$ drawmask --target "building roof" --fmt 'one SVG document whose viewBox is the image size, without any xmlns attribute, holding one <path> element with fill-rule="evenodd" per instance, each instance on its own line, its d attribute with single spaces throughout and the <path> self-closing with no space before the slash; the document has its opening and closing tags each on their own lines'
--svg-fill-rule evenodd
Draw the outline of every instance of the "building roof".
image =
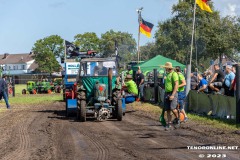
<svg viewBox="0 0 240 160">
<path fill-rule="evenodd" d="M 29 69 L 32 70 L 36 70 L 34 69 L 38 68 L 38 64 L 34 62 L 30 65 Z"/>
<path fill-rule="evenodd" d="M 0 55 L 0 64 L 19 64 L 26 63 L 30 61 L 34 60 L 33 55 L 32 53 L 28 53 L 16 54 L 10 54 L 7 53 Z"/>
</svg>

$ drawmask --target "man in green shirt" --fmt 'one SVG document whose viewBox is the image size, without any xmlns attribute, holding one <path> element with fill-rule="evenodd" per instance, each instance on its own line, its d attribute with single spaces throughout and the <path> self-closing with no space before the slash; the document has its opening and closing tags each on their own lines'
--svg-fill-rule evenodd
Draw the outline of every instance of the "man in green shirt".
<svg viewBox="0 0 240 160">
<path fill-rule="evenodd" d="M 186 97 L 185 91 L 184 87 L 186 86 L 186 81 L 184 76 L 181 72 L 181 69 L 178 65 L 175 69 L 179 77 L 179 81 L 178 92 L 178 103 L 180 107 L 179 108 L 180 110 L 183 114 L 185 118 L 184 119 L 185 123 L 188 119 L 184 109 L 184 101 Z"/>
<path fill-rule="evenodd" d="M 176 108 L 178 103 L 178 95 L 177 90 L 178 92 L 178 86 L 179 78 L 177 73 L 175 72 L 174 71 L 172 64 L 173 63 L 167 62 L 166 63 L 164 66 L 161 67 L 165 68 L 166 72 L 165 83 L 165 87 L 164 104 L 164 108 L 166 112 L 167 110 L 167 124 L 165 130 L 169 130 L 170 128 L 171 118 L 172 120 L 171 114 L 170 116 L 171 111 L 172 111 L 175 117 L 178 118 L 178 113 Z"/>
<path fill-rule="evenodd" d="M 131 75 L 127 75 L 125 79 L 125 85 L 127 89 L 126 90 L 127 93 L 131 95 L 137 96 L 138 94 L 138 88 L 136 84 L 132 79 L 132 76 Z"/>
</svg>

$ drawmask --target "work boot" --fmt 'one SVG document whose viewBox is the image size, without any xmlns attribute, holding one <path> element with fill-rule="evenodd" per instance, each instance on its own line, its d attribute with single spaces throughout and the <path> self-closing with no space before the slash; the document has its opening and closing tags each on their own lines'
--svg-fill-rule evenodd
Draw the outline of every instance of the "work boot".
<svg viewBox="0 0 240 160">
<path fill-rule="evenodd" d="M 169 131 L 171 127 L 170 123 L 169 125 L 168 123 L 165 128 L 165 131 Z"/>
<path fill-rule="evenodd" d="M 174 128 L 176 129 L 180 127 L 180 122 L 181 124 L 180 119 L 176 118 L 175 118 L 173 121 Z"/>
</svg>

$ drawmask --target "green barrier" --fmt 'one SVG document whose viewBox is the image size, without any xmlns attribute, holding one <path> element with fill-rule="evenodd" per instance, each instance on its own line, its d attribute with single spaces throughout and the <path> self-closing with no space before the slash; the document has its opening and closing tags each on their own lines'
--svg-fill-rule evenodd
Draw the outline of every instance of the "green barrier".
<svg viewBox="0 0 240 160">
<path fill-rule="evenodd" d="M 164 94 L 165 92 L 163 91 L 165 90 L 160 87 L 158 87 L 158 102 L 159 104 L 163 104 L 164 102 Z"/>
<path fill-rule="evenodd" d="M 144 97 L 146 101 L 149 101 L 154 98 L 154 88 L 152 87 L 145 87 L 144 90 Z"/>
<path fill-rule="evenodd" d="M 230 118 L 235 118 L 236 116 L 236 101 L 234 97 L 225 96 L 221 95 L 214 95 L 210 94 L 210 95 L 202 93 L 198 93 L 195 91 L 190 90 L 188 97 L 188 102 L 189 106 L 188 107 L 189 111 L 192 111 L 201 114 L 206 114 L 210 113 L 210 110 L 212 112 L 211 115 L 221 118 L 225 118 L 229 116 L 233 116 Z"/>
<path fill-rule="evenodd" d="M 216 95 L 209 94 L 211 95 L 207 96 L 209 97 L 209 100 L 211 104 L 212 110 L 212 115 L 217 115 L 217 109 L 219 105 L 218 98 L 220 98 Z"/>
<path fill-rule="evenodd" d="M 225 118 L 230 115 L 235 117 L 236 115 L 236 101 L 234 97 L 225 96 L 221 95 L 211 95 L 210 94 L 211 100 L 212 98 L 215 103 L 214 104 L 212 115 L 217 116 L 215 117 Z"/>
<path fill-rule="evenodd" d="M 209 100 L 208 95 L 203 93 L 198 93 L 195 91 L 190 91 L 189 94 L 189 105 L 188 110 L 191 111 L 202 114 L 208 114 L 212 109 L 211 104 Z"/>
</svg>

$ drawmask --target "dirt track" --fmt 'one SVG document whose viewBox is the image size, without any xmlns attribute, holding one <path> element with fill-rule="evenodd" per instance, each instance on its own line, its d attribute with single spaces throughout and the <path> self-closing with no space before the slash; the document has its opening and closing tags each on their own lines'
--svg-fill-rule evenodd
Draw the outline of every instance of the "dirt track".
<svg viewBox="0 0 240 160">
<path fill-rule="evenodd" d="M 164 131 L 164 129 L 156 120 L 142 116 L 141 112 L 130 109 L 124 118 L 121 122 L 113 120 L 102 122 L 88 121 L 84 123 L 77 122 L 74 117 L 66 118 L 64 114 L 64 102 L 57 102 L 53 104 L 45 106 L 40 105 L 36 106 L 13 106 L 13 109 L 0 113 L 0 131 L 1 135 L 0 142 L 0 158 L 5 160 L 23 160 L 25 159 L 38 160 L 55 159 L 53 160 L 66 159 L 87 160 L 91 159 L 104 160 L 111 159 L 115 160 L 128 159 L 147 159 L 151 160 L 166 159 L 178 159 L 189 160 L 198 159 L 199 154 L 216 153 L 226 154 L 227 159 L 240 159 L 239 150 L 235 151 L 214 151 L 188 150 L 186 146 L 201 145 L 225 146 L 232 145 L 239 145 L 240 136 L 210 129 L 206 130 L 202 127 L 191 123 L 183 125 L 181 129 L 169 131 Z"/>
</svg>

